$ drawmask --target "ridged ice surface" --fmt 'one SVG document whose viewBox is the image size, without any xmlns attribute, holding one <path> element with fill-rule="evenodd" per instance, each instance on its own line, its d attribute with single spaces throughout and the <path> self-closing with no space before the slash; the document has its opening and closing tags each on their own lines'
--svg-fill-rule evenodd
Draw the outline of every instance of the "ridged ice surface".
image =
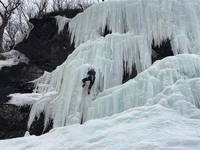
<svg viewBox="0 0 200 150">
<path fill-rule="evenodd" d="M 103 117 L 107 116 L 124 111 L 130 108 L 135 107 L 144 106 L 144 105 L 148 106 L 156 104 L 159 104 L 164 106 L 175 111 L 181 115 L 189 117 L 196 118 L 200 119 L 199 113 L 200 103 L 200 55 L 184 54 L 175 56 L 166 58 L 164 60 L 156 62 L 155 64 L 145 71 L 139 74 L 136 78 L 131 80 L 127 83 L 120 86 L 109 89 L 101 93 L 92 103 L 90 107 L 88 112 L 87 119 L 91 119 Z"/>
</svg>

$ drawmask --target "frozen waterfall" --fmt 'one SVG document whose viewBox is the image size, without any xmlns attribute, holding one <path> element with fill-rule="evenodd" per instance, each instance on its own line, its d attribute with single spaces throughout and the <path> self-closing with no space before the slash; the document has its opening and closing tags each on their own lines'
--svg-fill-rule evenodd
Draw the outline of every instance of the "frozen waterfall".
<svg viewBox="0 0 200 150">
<path fill-rule="evenodd" d="M 50 118 L 53 119 L 53 126 L 58 127 L 81 122 L 89 119 L 102 117 L 123 111 L 129 108 L 144 105 L 158 103 L 169 103 L 175 107 L 171 102 L 170 95 L 174 92 L 169 92 L 171 85 L 183 98 L 185 93 L 181 92 L 181 84 L 185 85 L 190 89 L 193 84 L 192 79 L 199 77 L 200 60 L 198 55 L 183 55 L 169 58 L 153 65 L 150 69 L 146 70 L 151 65 L 152 49 L 151 47 L 153 39 L 158 46 L 164 40 L 169 39 L 171 43 L 173 54 L 187 53 L 200 54 L 200 0 L 124 0 L 122 1 L 109 1 L 93 5 L 80 14 L 70 20 L 69 25 L 71 36 L 71 42 L 75 43 L 76 49 L 67 59 L 63 64 L 59 66 L 51 73 L 46 72 L 42 77 L 35 81 L 36 87 L 34 92 L 43 95 L 40 99 L 33 104 L 28 125 L 29 127 L 35 118 L 39 116 L 42 111 L 45 115 L 45 128 Z M 94 67 L 97 73 L 95 83 L 91 91 L 92 95 L 87 95 L 87 91 L 81 88 L 81 80 L 86 74 L 89 67 Z M 133 66 L 140 74 L 134 79 L 122 85 L 124 63 L 125 61 L 127 72 L 131 73 Z M 199 96 L 197 92 L 190 90 L 190 93 L 195 100 L 191 99 L 187 101 L 199 108 Z M 62 29 L 66 20 L 57 25 Z M 110 34 L 105 36 L 105 29 L 110 30 Z M 160 100 L 166 98 L 170 101 Z"/>
</svg>

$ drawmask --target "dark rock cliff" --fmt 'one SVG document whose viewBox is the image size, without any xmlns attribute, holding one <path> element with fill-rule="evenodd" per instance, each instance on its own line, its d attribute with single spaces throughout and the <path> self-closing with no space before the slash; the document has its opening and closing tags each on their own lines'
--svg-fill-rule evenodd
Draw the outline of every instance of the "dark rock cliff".
<svg viewBox="0 0 200 150">
<path fill-rule="evenodd" d="M 0 71 L 0 123 L 0 139 L 10 138 L 14 137 L 23 136 L 26 130 L 26 124 L 28 119 L 28 115 L 31 108 L 27 107 L 22 108 L 11 105 L 4 104 L 8 101 L 9 98 L 7 96 L 12 93 L 28 93 L 32 92 L 33 88 L 33 84 L 28 82 L 42 75 L 43 71 L 34 64 L 30 63 L 31 64 L 20 63 L 19 64 L 11 67 L 3 67 Z"/>
<path fill-rule="evenodd" d="M 74 49 L 74 43 L 70 44 L 70 35 L 68 31 L 68 25 L 66 24 L 63 30 L 63 32 L 59 33 L 58 32 L 58 28 L 56 20 L 53 16 L 60 15 L 61 15 L 68 18 L 72 18 L 82 11 L 81 9 L 66 9 L 68 10 L 64 10 L 57 12 L 52 12 L 40 19 L 30 19 L 30 21 L 34 26 L 34 27 L 31 31 L 27 39 L 24 39 L 23 42 L 22 42 L 15 46 L 14 50 L 15 49 L 25 54 L 31 61 L 33 63 L 40 67 L 40 68 L 44 70 L 51 71 L 56 68 L 56 66 L 60 65 Z"/>
<path fill-rule="evenodd" d="M 74 49 L 74 46 L 70 44 L 70 39 L 67 24 L 65 27 L 63 31 L 59 35 L 58 33 L 58 29 L 56 24 L 56 20 L 52 18 L 45 18 L 43 19 L 31 19 L 30 21 L 34 26 L 27 39 L 24 39 L 24 41 L 16 46 L 15 49 L 23 53 L 30 59 L 32 63 L 36 64 L 39 67 L 44 70 L 51 71 L 57 66 L 61 64 Z"/>
<path fill-rule="evenodd" d="M 30 21 L 34 26 L 29 35 L 27 39 L 26 37 L 20 44 L 16 45 L 14 49 L 19 51 L 26 55 L 30 60 L 29 64 L 21 63 L 15 66 L 9 67 L 5 67 L 0 70 L 0 139 L 10 138 L 24 136 L 27 129 L 27 123 L 29 115 L 30 110 L 30 106 L 19 107 L 12 105 L 5 104 L 10 99 L 6 96 L 13 93 L 28 93 L 32 92 L 34 84 L 28 82 L 41 76 L 44 70 L 51 71 L 64 62 L 69 54 L 74 50 L 74 45 L 70 43 L 70 36 L 68 30 L 68 25 L 66 24 L 63 31 L 58 35 L 58 29 L 56 21 L 54 17 L 55 15 L 59 15 L 59 12 L 47 14 L 44 18 L 36 19 L 31 19 Z M 31 134 L 39 135 L 42 134 L 44 116 L 42 115 L 38 120 L 33 123 L 30 130 Z M 82 10 L 70 10 L 60 12 L 61 14 L 71 18 L 73 17 Z M 52 127 L 50 125 L 47 131 Z"/>
</svg>

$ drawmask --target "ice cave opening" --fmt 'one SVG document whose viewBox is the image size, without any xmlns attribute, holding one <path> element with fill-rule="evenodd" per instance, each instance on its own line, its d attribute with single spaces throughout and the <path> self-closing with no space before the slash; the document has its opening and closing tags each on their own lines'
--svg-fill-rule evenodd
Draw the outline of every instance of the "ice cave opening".
<svg viewBox="0 0 200 150">
<path fill-rule="evenodd" d="M 158 45 L 155 44 L 154 39 L 152 42 L 152 46 L 151 44 L 152 50 L 152 62 L 153 64 L 156 60 L 160 60 L 162 59 L 169 56 L 173 56 L 174 55 L 173 53 L 170 39 L 165 39 L 167 40 L 164 40 Z"/>
<path fill-rule="evenodd" d="M 137 76 L 137 71 L 135 66 L 132 66 L 132 69 L 130 70 L 132 70 L 130 74 L 129 71 L 126 70 L 128 70 L 127 65 L 128 67 L 128 62 L 123 61 L 123 78 L 122 83 L 126 83 L 128 80 L 132 79 Z"/>
<path fill-rule="evenodd" d="M 160 60 L 169 56 L 174 56 L 172 49 L 171 43 L 170 39 L 165 39 L 167 40 L 163 40 L 160 44 L 155 44 L 155 42 L 153 39 L 151 47 L 152 49 L 152 65 L 156 60 Z M 129 72 L 129 70 L 127 66 L 128 66 L 128 63 L 124 61 L 123 62 L 123 78 L 122 83 L 126 83 L 128 80 L 132 79 L 137 76 L 138 73 L 136 69 L 135 65 L 133 65 L 131 70 L 133 71 Z"/>
</svg>

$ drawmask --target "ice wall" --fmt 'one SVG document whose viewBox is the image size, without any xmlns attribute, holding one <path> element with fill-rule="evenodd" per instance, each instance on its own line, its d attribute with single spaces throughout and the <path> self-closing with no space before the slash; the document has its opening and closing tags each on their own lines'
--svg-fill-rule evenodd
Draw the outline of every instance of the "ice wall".
<svg viewBox="0 0 200 150">
<path fill-rule="evenodd" d="M 130 73 L 133 65 L 139 74 L 151 65 L 151 55 L 152 51 L 151 46 L 153 38 L 157 45 L 163 40 L 167 39 L 171 40 L 172 49 L 174 54 L 183 53 L 190 53 L 199 54 L 200 46 L 200 21 L 200 0 L 170 0 L 166 1 L 160 0 L 127 0 L 125 1 L 112 1 L 100 3 L 89 8 L 84 12 L 78 15 L 69 22 L 69 26 L 72 39 L 75 43 L 77 48 L 68 58 L 64 63 L 51 73 L 46 72 L 41 78 L 36 81 L 36 87 L 35 92 L 45 95 L 33 104 L 28 125 L 30 126 L 35 117 L 39 116 L 40 112 L 44 111 L 45 115 L 45 126 L 48 124 L 49 118 L 53 118 L 54 127 L 64 126 L 69 124 L 78 123 L 87 119 L 96 118 L 108 115 L 125 110 L 131 107 L 144 105 L 150 99 L 166 88 L 166 85 L 173 85 L 178 79 L 193 78 L 191 75 L 198 76 L 198 69 L 192 71 L 192 67 L 198 66 L 195 60 L 199 63 L 198 56 L 191 56 L 196 59 L 190 59 L 191 64 L 187 63 L 186 56 L 179 60 L 179 57 L 170 58 L 171 61 L 165 61 L 156 67 L 151 67 L 156 70 L 146 72 L 136 79 L 120 87 L 116 87 L 114 87 L 122 84 L 123 70 L 123 62 L 127 62 L 127 71 Z M 91 92 L 91 95 L 87 95 L 87 90 L 81 88 L 81 80 L 86 74 L 89 67 L 94 67 L 97 73 L 96 80 Z M 112 31 L 112 34 L 103 37 L 105 28 Z M 95 99 L 95 100 L 87 113 L 91 101 Z M 183 71 L 186 75 L 180 73 L 179 71 Z M 99 94 L 98 99 L 94 98 Z M 48 92 L 53 93 L 49 96 Z M 160 68 L 163 72 L 159 72 Z M 156 76 L 160 73 L 160 77 Z"/>
<path fill-rule="evenodd" d="M 127 61 L 127 67 L 131 73 L 132 65 L 135 65 L 138 71 L 144 70 L 146 68 L 151 65 L 151 52 L 149 48 L 145 47 L 141 44 L 144 40 L 142 37 L 132 37 L 131 34 L 126 34 L 122 35 L 118 34 L 114 34 L 104 37 L 106 38 L 101 38 L 95 41 L 89 41 L 79 46 L 68 58 L 64 63 L 51 73 L 46 72 L 41 78 L 36 81 L 36 87 L 35 92 L 40 93 L 44 95 L 44 97 L 33 105 L 30 116 L 29 127 L 35 116 L 38 116 L 40 112 L 44 110 L 47 118 L 46 123 L 48 123 L 48 118 L 54 118 L 54 126 L 63 126 L 69 124 L 80 122 L 85 108 L 90 104 L 88 104 L 98 93 L 103 91 L 106 89 L 122 84 L 123 72 L 123 61 Z M 95 83 L 92 89 L 92 95 L 87 95 L 87 90 L 85 89 L 82 90 L 81 84 L 82 85 L 81 81 L 86 75 L 89 67 L 95 67 L 97 74 Z M 51 98 L 45 96 L 49 92 L 57 93 Z M 134 40 L 136 42 L 131 42 Z"/>
<path fill-rule="evenodd" d="M 166 39 L 171 39 L 172 49 L 174 50 L 175 54 L 180 53 L 199 53 L 200 47 L 200 21 L 200 0 L 134 0 L 124 0 L 122 1 L 108 1 L 103 3 L 97 4 L 92 6 L 82 13 L 78 15 L 70 22 L 69 26 L 72 33 L 72 42 L 74 39 L 76 47 L 82 43 L 89 40 L 93 40 L 97 39 L 103 35 L 106 28 L 114 33 L 126 33 L 128 32 L 133 34 L 133 36 L 142 36 L 146 39 L 143 45 L 147 44 L 149 48 L 154 38 L 155 44 L 159 44 L 162 41 Z"/>
<path fill-rule="evenodd" d="M 182 115 L 199 117 L 195 116 L 197 111 L 199 112 L 198 108 L 200 108 L 200 92 L 199 94 L 200 86 L 200 55 L 184 54 L 181 55 L 174 56 L 172 57 L 168 57 L 161 61 L 156 62 L 156 63 L 145 71 L 139 74 L 136 78 L 131 80 L 127 83 L 107 90 L 98 95 L 98 97 L 92 102 L 91 106 L 88 111 L 87 120 L 107 116 L 124 111 L 128 109 L 133 107 L 146 106 L 157 104 L 161 104 L 165 107 L 178 111 Z"/>
</svg>

